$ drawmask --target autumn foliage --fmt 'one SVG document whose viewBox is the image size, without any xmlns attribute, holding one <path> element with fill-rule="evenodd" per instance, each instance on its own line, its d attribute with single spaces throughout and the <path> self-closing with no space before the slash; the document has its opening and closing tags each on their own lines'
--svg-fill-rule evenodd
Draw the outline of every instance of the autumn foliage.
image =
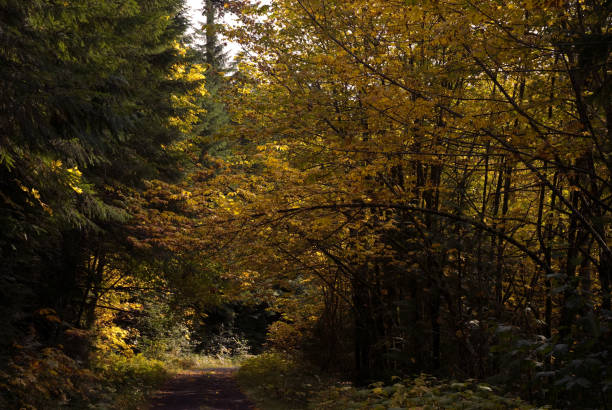
<svg viewBox="0 0 612 410">
<path fill-rule="evenodd" d="M 610 170 L 609 5 L 599 2 L 518 2 L 370 1 L 330 2 L 311 0 L 288 0 L 265 5 L 242 4 L 242 24 L 230 32 L 246 48 L 230 105 L 235 123 L 229 133 L 243 144 L 226 172 L 213 179 L 220 184 L 215 225 L 224 224 L 234 237 L 230 261 L 257 290 L 265 283 L 287 322 L 303 335 L 302 346 L 323 365 L 348 370 L 361 382 L 396 374 L 425 371 L 454 376 L 493 377 L 531 398 L 566 406 L 599 406 L 609 401 L 610 287 Z M 288 334 L 285 326 L 276 326 L 271 341 Z M 534 382 L 545 387 L 533 391 Z"/>
<path fill-rule="evenodd" d="M 320 399 L 329 404 L 418 405 L 428 398 L 451 401 L 474 388 L 474 403 L 509 405 L 498 386 L 533 403 L 564 408 L 606 408 L 612 401 L 611 221 L 612 197 L 612 130 L 610 2 L 594 0 L 527 1 L 467 0 L 279 0 L 264 4 L 244 0 L 206 1 L 208 20 L 230 12 L 238 21 L 227 28 L 211 21 L 206 28 L 206 44 L 198 48 L 187 39 L 181 0 L 150 0 L 146 4 L 80 1 L 72 4 L 50 1 L 2 2 L 1 21 L 13 29 L 0 31 L 2 65 L 0 122 L 7 131 L 0 136 L 0 219 L 7 228 L 0 237 L 3 288 L 13 290 L 2 313 L 11 318 L 3 348 L 18 380 L 26 380 L 37 358 L 58 355 L 63 370 L 98 356 L 100 366 L 110 368 L 109 356 L 139 368 L 138 360 L 158 360 L 164 353 L 206 345 L 215 314 L 219 330 L 233 337 L 248 327 L 236 317 L 240 311 L 268 330 L 266 348 L 276 353 L 251 362 L 253 372 L 270 361 L 288 368 L 318 369 L 357 386 L 321 391 Z M 243 46 L 234 66 L 226 66 L 217 37 L 222 35 Z M 85 351 L 65 347 L 72 331 L 86 332 Z M 448 380 L 469 380 L 460 386 Z"/>
</svg>

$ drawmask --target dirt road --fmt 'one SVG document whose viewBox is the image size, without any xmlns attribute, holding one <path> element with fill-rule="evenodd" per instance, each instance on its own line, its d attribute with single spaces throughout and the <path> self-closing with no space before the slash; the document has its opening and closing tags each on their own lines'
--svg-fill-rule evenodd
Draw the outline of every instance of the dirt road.
<svg viewBox="0 0 612 410">
<path fill-rule="evenodd" d="M 216 368 L 210 369 L 183 372 L 170 381 L 154 396 L 148 409 L 152 410 L 254 410 L 255 406 L 249 401 L 239 389 L 233 377 L 234 368 Z"/>
</svg>

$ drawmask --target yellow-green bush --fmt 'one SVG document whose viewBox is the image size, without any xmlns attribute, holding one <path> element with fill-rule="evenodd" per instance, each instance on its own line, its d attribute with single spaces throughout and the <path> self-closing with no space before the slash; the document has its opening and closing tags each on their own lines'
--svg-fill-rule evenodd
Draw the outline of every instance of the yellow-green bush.
<svg viewBox="0 0 612 410">
<path fill-rule="evenodd" d="M 105 379 L 110 382 L 122 385 L 137 381 L 140 384 L 148 386 L 156 386 L 166 378 L 166 371 L 163 362 L 159 360 L 148 358 L 141 354 L 136 355 L 129 357 L 117 354 L 113 354 L 106 357 L 98 365 Z"/>
<path fill-rule="evenodd" d="M 141 354 L 126 356 L 121 354 L 112 353 L 97 357 L 93 365 L 96 372 L 104 383 L 104 395 L 97 399 L 98 407 L 107 408 L 134 409 L 138 408 L 150 393 L 161 385 L 168 376 L 164 362 L 149 358 Z"/>
<path fill-rule="evenodd" d="M 289 355 L 280 353 L 264 353 L 264 354 L 246 359 L 242 364 L 238 372 L 238 380 L 242 388 L 246 390 L 255 400 L 263 402 L 272 401 L 281 401 L 287 403 L 292 408 L 305 408 L 308 403 L 308 398 L 312 391 L 317 391 L 323 388 L 322 378 L 314 372 L 312 368 L 297 360 Z"/>
</svg>

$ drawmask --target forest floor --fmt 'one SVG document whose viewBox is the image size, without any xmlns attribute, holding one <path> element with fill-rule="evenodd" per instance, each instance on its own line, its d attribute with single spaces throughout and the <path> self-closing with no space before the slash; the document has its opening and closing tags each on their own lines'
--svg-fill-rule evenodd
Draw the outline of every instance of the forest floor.
<svg viewBox="0 0 612 410">
<path fill-rule="evenodd" d="M 211 369 L 183 371 L 170 380 L 153 398 L 149 406 L 149 410 L 255 410 L 254 406 L 239 389 L 234 377 L 236 368 L 209 368 Z"/>
</svg>

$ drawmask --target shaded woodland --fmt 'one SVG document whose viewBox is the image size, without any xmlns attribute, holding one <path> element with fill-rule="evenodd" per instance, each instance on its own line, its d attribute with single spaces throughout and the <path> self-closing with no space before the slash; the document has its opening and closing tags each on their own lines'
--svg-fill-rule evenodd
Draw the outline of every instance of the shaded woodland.
<svg viewBox="0 0 612 410">
<path fill-rule="evenodd" d="M 612 404 L 612 231 L 612 163 L 611 2 L 603 0 L 452 1 L 438 0 L 278 0 L 268 4 L 236 0 L 203 2 L 207 25 L 190 36 L 183 0 L 0 0 L 0 310 L 4 324 L 0 329 L 0 407 L 43 408 L 50 401 L 72 409 L 115 395 L 98 378 L 121 381 L 148 377 L 152 387 L 167 362 L 195 353 L 236 355 L 266 351 L 263 366 L 303 375 L 315 370 L 355 386 L 375 386 L 371 392 L 403 408 L 419 402 L 395 402 L 397 390 L 385 393 L 382 386 L 413 376 L 415 385 L 431 386 L 432 380 L 484 381 L 498 392 L 556 408 L 610 408 Z M 347 408 L 340 391 L 325 397 L 331 408 Z M 238 43 L 243 49 L 234 59 L 224 53 L 223 41 Z M 221 24 L 226 13 L 237 21 L 230 26 Z"/>
</svg>

